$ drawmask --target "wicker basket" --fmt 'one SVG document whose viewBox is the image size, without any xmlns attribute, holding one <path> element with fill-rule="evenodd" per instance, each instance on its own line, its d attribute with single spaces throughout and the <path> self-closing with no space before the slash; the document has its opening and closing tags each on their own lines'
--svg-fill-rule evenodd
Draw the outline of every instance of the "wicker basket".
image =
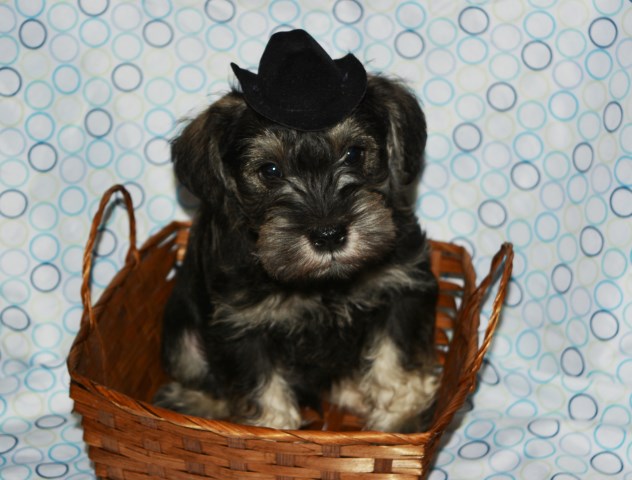
<svg viewBox="0 0 632 480">
<path fill-rule="evenodd" d="M 118 479 L 164 478 L 173 479 L 341 479 L 403 480 L 425 478 L 443 432 L 474 387 L 476 376 L 498 321 L 510 278 L 513 253 L 511 244 L 504 244 L 491 263 L 490 273 L 477 288 L 470 257 L 463 248 L 452 244 L 432 242 L 432 267 L 441 284 L 437 319 L 436 351 L 444 367 L 437 408 L 430 430 L 421 433 L 401 434 L 363 431 L 357 420 L 332 406 L 320 420 L 313 411 L 304 413 L 312 422 L 308 430 L 288 431 L 253 427 L 187 416 L 152 406 L 148 401 L 165 379 L 158 360 L 162 311 L 173 284 L 170 273 L 179 256 L 184 254 L 189 223 L 173 222 L 150 238 L 139 250 L 136 246 L 134 212 L 129 193 L 122 186 L 114 186 L 105 193 L 94 219 L 84 255 L 82 298 L 84 309 L 80 330 L 70 352 L 68 363 L 71 379 L 70 394 L 82 419 L 85 440 L 98 477 Z M 93 307 L 90 294 L 90 274 L 98 229 L 110 198 L 116 192 L 122 193 L 129 216 L 130 244 L 126 262 Z M 480 305 L 498 274 L 500 281 L 487 329 L 480 345 L 478 334 Z"/>
</svg>

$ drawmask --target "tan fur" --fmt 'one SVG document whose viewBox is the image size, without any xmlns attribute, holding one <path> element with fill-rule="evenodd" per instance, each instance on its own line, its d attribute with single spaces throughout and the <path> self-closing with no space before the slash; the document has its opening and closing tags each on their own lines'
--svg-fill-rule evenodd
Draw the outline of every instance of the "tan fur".
<svg viewBox="0 0 632 480">
<path fill-rule="evenodd" d="M 276 163 L 281 162 L 287 153 L 287 147 L 281 138 L 270 131 L 266 130 L 263 134 L 246 140 L 245 145 L 248 159 L 243 168 L 243 172 L 258 189 L 262 191 L 266 189 L 259 175 L 259 168 L 268 163 Z"/>
<path fill-rule="evenodd" d="M 229 417 L 230 413 L 230 409 L 228 403 L 224 400 L 215 398 L 209 394 L 197 389 L 191 389 L 184 387 L 179 382 L 172 382 L 163 386 L 156 395 L 155 403 L 159 406 L 163 404 L 168 405 L 169 408 L 178 410 L 179 405 L 186 409 L 186 414 L 212 419 L 225 419 Z"/>
<path fill-rule="evenodd" d="M 275 372 L 261 389 L 258 399 L 259 407 L 259 414 L 253 418 L 246 419 L 244 423 L 256 426 L 264 426 L 272 428 L 285 429 L 298 429 L 301 424 L 301 417 L 296 400 L 292 392 L 287 383 L 282 376 Z"/>
<path fill-rule="evenodd" d="M 239 332 L 267 325 L 281 325 L 292 331 L 308 325 L 309 322 L 321 322 L 331 321 L 342 325 L 352 321 L 352 308 L 369 311 L 384 303 L 384 293 L 390 292 L 394 294 L 407 289 L 418 289 L 433 285 L 433 278 L 418 278 L 417 263 L 423 261 L 427 254 L 425 251 L 422 256 L 409 265 L 391 265 L 373 269 L 358 278 L 346 301 L 342 303 L 328 305 L 335 315 L 332 319 L 319 294 L 311 294 L 282 291 L 272 294 L 255 304 L 239 308 L 231 306 L 241 304 L 248 298 L 246 293 L 234 298 L 232 304 L 225 303 L 217 305 L 214 318 L 239 327 Z"/>
<path fill-rule="evenodd" d="M 226 304 L 218 304 L 214 316 L 215 320 L 225 322 L 238 327 L 242 330 L 258 328 L 264 325 L 274 325 L 283 324 L 291 328 L 300 327 L 295 320 L 301 318 L 310 318 L 316 321 L 323 321 L 327 314 L 320 301 L 320 297 L 303 294 L 281 292 L 270 295 L 260 302 L 251 306 L 236 308 Z"/>
<path fill-rule="evenodd" d="M 366 420 L 366 428 L 371 430 L 390 431 L 400 431 L 405 430 L 406 424 L 432 405 L 435 393 L 438 387 L 438 379 L 436 375 L 429 371 L 412 370 L 408 371 L 402 368 L 399 358 L 399 351 L 390 338 L 384 337 L 376 342 L 375 347 L 368 357 L 372 363 L 368 372 L 362 379 L 359 387 L 372 404 L 372 409 Z"/>
<path fill-rule="evenodd" d="M 333 385 L 329 395 L 329 401 L 334 404 L 346 409 L 355 414 L 364 417 L 368 416 L 371 406 L 367 401 L 365 394 L 360 388 L 360 376 L 352 378 L 345 378 L 337 382 Z"/>
<path fill-rule="evenodd" d="M 349 117 L 345 119 L 328 130 L 327 130 L 325 134 L 329 141 L 336 151 L 340 152 L 350 145 L 347 145 L 350 139 L 366 136 L 362 128 L 354 119 Z"/>
<path fill-rule="evenodd" d="M 259 230 L 258 255 L 264 267 L 270 275 L 281 280 L 290 281 L 295 279 L 344 278 L 363 265 L 387 251 L 395 240 L 395 229 L 390 210 L 384 206 L 382 198 L 378 194 L 371 192 L 362 192 L 352 211 L 352 220 L 348 227 L 348 236 L 346 245 L 340 250 L 333 253 L 322 253 L 315 250 L 305 234 L 292 230 L 287 220 L 273 213 Z"/>
<path fill-rule="evenodd" d="M 179 340 L 179 346 L 174 351 L 178 355 L 171 359 L 173 367 L 179 372 L 181 380 L 186 381 L 194 381 L 204 377 L 207 374 L 208 368 L 205 355 L 202 348 L 200 339 L 195 332 L 185 330 Z"/>
<path fill-rule="evenodd" d="M 359 375 L 355 378 L 347 378 L 335 385 L 331 392 L 330 398 L 332 402 L 350 410 L 365 417 L 365 428 L 369 430 L 390 431 L 404 431 L 410 424 L 413 428 L 418 416 L 432 405 L 439 382 L 436 374 L 430 370 L 405 370 L 401 365 L 398 349 L 389 337 L 383 336 L 376 339 L 373 346 L 365 355 L 370 366 L 363 375 Z"/>
</svg>

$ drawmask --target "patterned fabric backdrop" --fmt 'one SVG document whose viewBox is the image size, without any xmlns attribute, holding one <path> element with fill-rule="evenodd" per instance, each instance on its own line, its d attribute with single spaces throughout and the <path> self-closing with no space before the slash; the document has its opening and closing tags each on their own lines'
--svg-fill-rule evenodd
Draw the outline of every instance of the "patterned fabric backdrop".
<svg viewBox="0 0 632 480">
<path fill-rule="evenodd" d="M 430 479 L 632 479 L 632 94 L 632 4 L 625 0 L 569 0 L 373 1 L 217 0 L 75 1 L 1 0 L 0 9 L 0 477 L 4 479 L 49 478 L 93 479 L 77 418 L 71 414 L 65 358 L 79 326 L 82 249 L 97 202 L 110 185 L 123 182 L 134 195 L 140 240 L 174 219 L 184 219 L 195 201 L 175 187 L 167 142 L 187 119 L 235 84 L 228 62 L 255 69 L 270 34 L 281 29 L 307 28 L 336 59 L 351 50 L 373 71 L 404 77 L 418 95 L 429 119 L 428 167 L 420 189 L 418 216 L 433 238 L 463 243 L 473 255 L 479 276 L 486 272 L 491 256 L 506 239 L 517 249 L 510 295 L 478 389 L 447 437 Z M 106 226 L 94 272 L 94 295 L 98 295 L 122 264 L 128 243 L 126 216 L 119 208 Z"/>
</svg>

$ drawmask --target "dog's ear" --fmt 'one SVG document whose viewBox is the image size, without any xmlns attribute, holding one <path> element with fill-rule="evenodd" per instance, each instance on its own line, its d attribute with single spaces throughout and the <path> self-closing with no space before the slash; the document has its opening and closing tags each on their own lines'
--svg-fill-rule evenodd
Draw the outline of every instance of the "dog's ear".
<svg viewBox="0 0 632 480">
<path fill-rule="evenodd" d="M 234 139 L 235 128 L 240 117 L 246 107 L 243 97 L 238 92 L 231 92 L 214 103 L 206 110 L 193 119 L 171 143 L 171 157 L 174 164 L 175 174 L 179 181 L 204 203 L 216 204 L 225 198 L 226 190 L 231 188 L 233 180 L 227 172 L 223 160 Z"/>
<path fill-rule="evenodd" d="M 418 100 L 412 91 L 398 81 L 379 76 L 370 76 L 367 93 L 371 95 L 385 111 L 386 131 L 386 146 L 390 172 L 396 187 L 415 187 L 423 170 L 423 154 L 427 140 L 426 121 Z"/>
</svg>

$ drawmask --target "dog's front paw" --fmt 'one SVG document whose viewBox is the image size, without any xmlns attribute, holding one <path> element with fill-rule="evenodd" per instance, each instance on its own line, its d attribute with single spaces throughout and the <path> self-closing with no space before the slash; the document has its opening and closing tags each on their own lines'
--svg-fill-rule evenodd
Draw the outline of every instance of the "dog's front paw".
<svg viewBox="0 0 632 480">
<path fill-rule="evenodd" d="M 178 382 L 171 382 L 160 387 L 153 399 L 154 405 L 184 414 L 202 417 L 210 419 L 221 419 L 229 416 L 229 410 L 227 402 L 221 399 L 218 399 L 205 392 L 184 387 Z"/>
<path fill-rule="evenodd" d="M 294 430 L 300 428 L 302 420 L 301 415 L 294 394 L 283 377 L 275 373 L 268 380 L 259 391 L 258 406 L 258 413 L 253 417 L 248 418 L 244 423 L 255 426 L 261 426 L 279 429 Z"/>
<path fill-rule="evenodd" d="M 435 394 L 439 384 L 438 377 L 432 374 L 420 375 L 410 374 L 405 382 L 387 384 L 383 383 L 374 390 L 374 397 L 375 407 L 367 417 L 365 428 L 371 430 L 408 433 L 418 431 L 426 421 L 423 414 L 433 406 Z"/>
<path fill-rule="evenodd" d="M 420 415 L 432 407 L 439 384 L 439 378 L 429 366 L 410 370 L 403 367 L 400 360 L 400 352 L 393 340 L 387 337 L 383 337 L 377 341 L 375 346 L 369 357 L 372 361 L 372 365 L 361 381 L 360 388 L 369 400 L 371 407 L 370 413 L 366 416 L 365 428 L 369 430 L 400 432 L 415 430 L 420 424 Z"/>
<path fill-rule="evenodd" d="M 260 426 L 278 429 L 295 430 L 300 428 L 302 420 L 299 410 L 295 406 L 291 406 L 288 408 L 282 408 L 267 406 L 258 417 L 248 422 L 251 425 L 256 426 Z"/>
</svg>

